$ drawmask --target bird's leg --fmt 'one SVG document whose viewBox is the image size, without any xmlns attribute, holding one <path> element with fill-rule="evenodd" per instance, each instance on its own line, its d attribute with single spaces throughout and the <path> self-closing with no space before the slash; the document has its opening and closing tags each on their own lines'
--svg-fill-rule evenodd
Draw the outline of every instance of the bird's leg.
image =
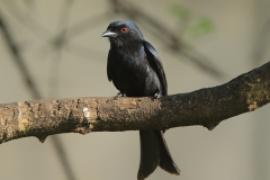
<svg viewBox="0 0 270 180">
<path fill-rule="evenodd" d="M 116 96 L 119 97 L 126 97 L 126 95 L 124 93 L 120 92 L 118 92 Z"/>
<path fill-rule="evenodd" d="M 126 97 L 126 95 L 124 93 L 118 92 L 116 96 L 114 98 L 115 100 L 121 97 Z"/>
<path fill-rule="evenodd" d="M 157 99 L 161 97 L 162 96 L 160 92 L 158 91 L 156 91 L 152 97 L 152 99 Z"/>
</svg>

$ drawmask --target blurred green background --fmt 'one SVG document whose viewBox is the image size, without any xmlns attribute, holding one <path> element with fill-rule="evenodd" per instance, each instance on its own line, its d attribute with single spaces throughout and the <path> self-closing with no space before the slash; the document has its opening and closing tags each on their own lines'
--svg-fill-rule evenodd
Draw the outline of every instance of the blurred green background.
<svg viewBox="0 0 270 180">
<path fill-rule="evenodd" d="M 24 82 L 25 74 L 21 73 L 22 65 L 18 65 L 18 61 L 23 62 L 26 69 L 40 94 L 43 98 L 56 98 L 94 96 L 114 96 L 117 92 L 111 83 L 107 81 L 106 70 L 106 61 L 109 44 L 106 39 L 100 37 L 110 22 L 119 19 L 133 19 L 137 22 L 144 34 L 145 38 L 153 44 L 158 50 L 164 66 L 168 81 L 170 94 L 193 91 L 197 89 L 221 84 L 269 60 L 270 28 L 270 0 L 264 0 L 169 0 L 165 1 L 159 0 L 120 0 L 48 0 L 44 1 L 30 0 L 0 0 L 0 18 L 4 23 L 0 28 L 0 81 L 1 85 L 0 102 L 4 103 L 25 100 L 34 98 L 31 88 Z M 111 132 L 95 133 L 87 135 L 69 134 L 58 135 L 56 139 L 50 136 L 44 144 L 39 143 L 36 138 L 25 138 L 2 144 L 0 150 L 0 179 L 7 180 L 46 180 L 50 179 L 65 180 L 119 180 L 136 179 L 139 160 L 139 149 L 138 132 Z M 181 176 L 173 176 L 159 169 L 147 179 L 152 180 L 174 180 L 178 179 L 187 180 L 255 180 L 270 180 L 269 104 L 255 112 L 235 117 L 223 122 L 211 132 L 201 127 L 180 127 L 169 130 L 165 135 L 174 158 L 181 170 Z M 6 38 L 5 29 L 18 50 L 16 55 L 10 48 L 10 42 Z"/>
</svg>

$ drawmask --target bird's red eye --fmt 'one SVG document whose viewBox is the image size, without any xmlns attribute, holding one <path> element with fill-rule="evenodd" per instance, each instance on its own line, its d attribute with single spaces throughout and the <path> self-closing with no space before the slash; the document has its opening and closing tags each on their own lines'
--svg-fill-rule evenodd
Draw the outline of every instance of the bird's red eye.
<svg viewBox="0 0 270 180">
<path fill-rule="evenodd" d="M 123 27 L 119 30 L 123 33 L 124 33 L 128 32 L 128 28 L 127 27 Z"/>
</svg>

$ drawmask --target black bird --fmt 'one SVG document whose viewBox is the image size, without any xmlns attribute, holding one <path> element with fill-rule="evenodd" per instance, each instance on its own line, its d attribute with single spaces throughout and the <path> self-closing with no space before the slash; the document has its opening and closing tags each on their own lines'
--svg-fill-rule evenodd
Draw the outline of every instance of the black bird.
<svg viewBox="0 0 270 180">
<path fill-rule="evenodd" d="M 148 42 L 144 38 L 142 33 L 135 23 L 131 21 L 116 21 L 109 24 L 107 30 L 103 33 L 102 37 L 108 37 L 110 42 L 110 48 L 108 56 L 107 69 L 107 73 L 109 81 L 112 81 L 115 86 L 120 92 L 121 95 L 129 97 L 139 97 L 148 96 L 156 98 L 167 95 L 167 83 L 165 74 L 161 63 L 154 47 Z M 143 180 L 148 176 L 159 166 L 167 172 L 175 174 L 179 174 L 179 171 L 171 156 L 163 136 L 163 132 L 158 130 L 140 130 L 141 157 L 139 170 L 137 176 L 138 180 Z"/>
</svg>

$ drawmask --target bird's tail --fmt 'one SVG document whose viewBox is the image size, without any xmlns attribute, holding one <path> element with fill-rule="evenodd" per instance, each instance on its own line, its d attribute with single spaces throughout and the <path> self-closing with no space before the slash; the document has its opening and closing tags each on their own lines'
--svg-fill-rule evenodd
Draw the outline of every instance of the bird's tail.
<svg viewBox="0 0 270 180">
<path fill-rule="evenodd" d="M 158 165 L 163 169 L 168 172 L 174 174 L 179 174 L 179 170 L 173 160 L 171 156 L 167 146 L 164 138 L 162 132 L 155 130 L 140 130 L 141 155 L 140 165 L 138 173 L 138 180 L 143 180 L 148 176 L 155 170 Z"/>
</svg>

